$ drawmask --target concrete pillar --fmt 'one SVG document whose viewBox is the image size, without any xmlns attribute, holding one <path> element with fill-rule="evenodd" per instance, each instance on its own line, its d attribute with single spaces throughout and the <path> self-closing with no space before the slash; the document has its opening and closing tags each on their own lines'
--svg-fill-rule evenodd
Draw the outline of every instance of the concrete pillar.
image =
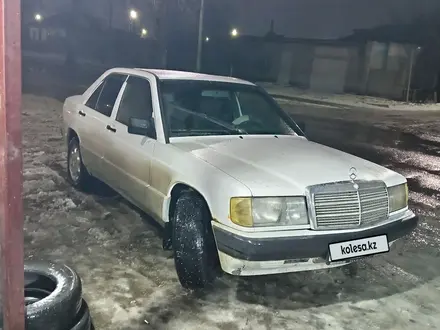
<svg viewBox="0 0 440 330">
<path fill-rule="evenodd" d="M 293 55 L 292 50 L 288 49 L 284 49 L 281 54 L 280 61 L 280 65 L 278 74 L 277 83 L 279 85 L 289 85 L 292 68 L 293 60 Z"/>
<path fill-rule="evenodd" d="M 362 53 L 360 57 L 359 66 L 360 72 L 360 76 L 359 93 L 362 94 L 368 94 L 368 88 L 370 69 L 370 63 L 372 48 L 372 42 L 369 42 L 365 44 L 365 45 L 362 49 Z"/>
</svg>

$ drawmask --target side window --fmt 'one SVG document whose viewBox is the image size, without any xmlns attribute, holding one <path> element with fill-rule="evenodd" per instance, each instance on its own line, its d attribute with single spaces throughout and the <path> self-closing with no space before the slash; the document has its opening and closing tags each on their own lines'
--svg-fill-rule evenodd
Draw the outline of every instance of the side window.
<svg viewBox="0 0 440 330">
<path fill-rule="evenodd" d="M 104 115 L 109 117 L 111 114 L 118 95 L 123 84 L 127 76 L 116 74 L 112 74 L 106 78 L 102 84 L 102 89 L 94 109 Z"/>
<path fill-rule="evenodd" d="M 99 86 L 93 93 L 89 98 L 85 105 L 90 108 L 96 110 L 96 105 L 100 95 L 103 88 L 104 83 L 101 83 Z"/>
<path fill-rule="evenodd" d="M 152 119 L 153 109 L 150 84 L 148 80 L 137 77 L 129 77 L 117 114 L 116 120 L 121 123 L 128 126 L 130 118 L 134 118 L 148 120 Z"/>
</svg>

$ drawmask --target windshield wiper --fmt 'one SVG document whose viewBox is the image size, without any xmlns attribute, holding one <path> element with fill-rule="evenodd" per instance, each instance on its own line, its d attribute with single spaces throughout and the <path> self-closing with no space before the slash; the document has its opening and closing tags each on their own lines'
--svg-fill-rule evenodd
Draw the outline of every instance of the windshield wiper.
<svg viewBox="0 0 440 330">
<path fill-rule="evenodd" d="M 191 114 L 197 117 L 202 118 L 213 123 L 218 125 L 231 131 L 234 132 L 242 134 L 248 134 L 246 131 L 226 122 L 210 117 L 205 114 L 203 114 L 186 109 L 177 105 L 173 104 L 173 105 L 176 109 L 186 113 Z"/>
</svg>

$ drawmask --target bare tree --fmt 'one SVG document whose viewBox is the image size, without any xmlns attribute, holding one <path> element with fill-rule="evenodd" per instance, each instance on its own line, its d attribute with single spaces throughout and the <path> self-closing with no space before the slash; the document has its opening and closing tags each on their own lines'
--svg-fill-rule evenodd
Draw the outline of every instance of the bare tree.
<svg viewBox="0 0 440 330">
<path fill-rule="evenodd" d="M 70 13 L 68 20 L 66 23 L 66 44 L 67 48 L 66 55 L 66 66 L 74 66 L 76 63 L 76 53 L 75 55 L 76 47 L 76 39 L 77 31 L 75 21 L 81 14 L 82 0 L 71 0 L 69 13 Z"/>
<path fill-rule="evenodd" d="M 108 8 L 108 28 L 111 29 L 113 28 L 113 21 L 114 7 L 113 0 L 107 0 Z"/>
<path fill-rule="evenodd" d="M 389 1 L 383 2 L 387 5 L 385 7 L 386 15 L 391 24 L 403 25 L 412 24 L 416 22 L 431 21 L 440 11 L 440 2 L 437 0 L 401 0 L 397 1 Z"/>
<path fill-rule="evenodd" d="M 440 14 L 440 2 L 436 0 L 420 0 L 407 3 L 399 11 L 392 7 L 389 8 L 389 16 L 394 24 L 402 26 L 402 36 L 408 42 L 422 47 L 416 51 L 417 56 L 414 67 L 414 73 L 410 83 L 413 87 L 427 90 L 434 89 L 439 90 L 440 64 L 440 22 L 438 18 Z"/>
<path fill-rule="evenodd" d="M 160 65 L 163 67 L 167 67 L 167 48 L 169 37 L 169 32 L 170 28 L 180 21 L 180 22 L 184 21 L 190 24 L 182 24 L 181 29 L 184 29 L 197 22 L 199 6 L 200 6 L 200 0 L 148 0 L 155 14 L 156 20 L 156 37 L 158 41 L 161 55 Z M 178 15 L 180 17 L 174 17 L 174 15 Z"/>
</svg>

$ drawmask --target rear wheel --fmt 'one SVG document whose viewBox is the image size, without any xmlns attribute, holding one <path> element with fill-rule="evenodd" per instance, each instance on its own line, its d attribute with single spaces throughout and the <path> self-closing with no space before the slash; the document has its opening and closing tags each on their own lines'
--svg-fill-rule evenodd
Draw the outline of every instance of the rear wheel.
<svg viewBox="0 0 440 330">
<path fill-rule="evenodd" d="M 182 286 L 188 289 L 198 289 L 203 288 L 212 283 L 215 278 L 219 264 L 217 251 L 211 225 L 211 215 L 204 199 L 196 193 L 189 191 L 181 193 L 176 203 L 172 226 L 172 242 L 174 251 L 175 265 L 178 277 Z"/>
<path fill-rule="evenodd" d="M 86 190 L 91 182 L 92 178 L 85 167 L 83 163 L 81 153 L 79 140 L 77 137 L 73 137 L 70 141 L 68 147 L 67 172 L 69 182 L 76 188 L 82 190 Z"/>
</svg>

